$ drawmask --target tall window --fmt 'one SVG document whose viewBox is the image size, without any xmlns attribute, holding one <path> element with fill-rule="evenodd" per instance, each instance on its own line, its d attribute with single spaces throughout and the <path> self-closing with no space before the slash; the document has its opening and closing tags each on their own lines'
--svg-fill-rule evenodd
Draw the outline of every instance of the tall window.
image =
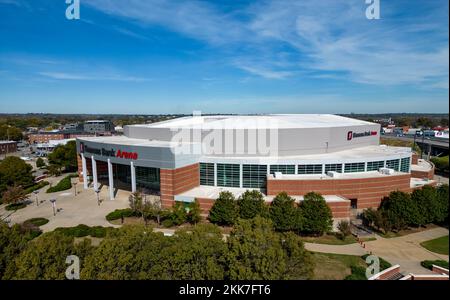
<svg viewBox="0 0 450 300">
<path fill-rule="evenodd" d="M 160 188 L 160 169 L 157 168 L 139 167 L 140 166 L 136 167 L 136 183 L 138 188 L 142 188 L 152 190 L 159 190 Z"/>
<path fill-rule="evenodd" d="M 344 168 L 344 172 L 346 173 L 359 172 L 364 172 L 365 170 L 365 164 L 364 162 L 361 162 L 357 163 L 346 163 Z"/>
<path fill-rule="evenodd" d="M 283 174 L 295 174 L 295 165 L 270 165 L 270 173 L 273 174 L 276 172 L 280 172 Z"/>
<path fill-rule="evenodd" d="M 298 174 L 322 174 L 322 170 L 323 168 L 321 164 L 309 164 L 307 165 L 298 165 Z"/>
<path fill-rule="evenodd" d="M 325 167 L 325 173 L 327 173 L 329 171 L 334 171 L 340 173 L 342 173 L 342 164 L 326 164 Z"/>
<path fill-rule="evenodd" d="M 265 186 L 267 174 L 267 166 L 265 165 L 243 165 L 243 187 L 246 188 L 261 188 Z"/>
<path fill-rule="evenodd" d="M 240 187 L 240 165 L 238 164 L 217 164 L 217 184 L 218 186 L 229 187 Z"/>
<path fill-rule="evenodd" d="M 408 157 L 406 158 L 402 158 L 401 161 L 401 166 L 400 171 L 405 173 L 409 173 L 410 171 L 410 158 Z"/>
<path fill-rule="evenodd" d="M 203 185 L 214 186 L 214 163 L 200 163 L 200 184 Z"/>
<path fill-rule="evenodd" d="M 396 160 L 387 160 L 386 163 L 386 167 L 389 168 L 396 170 L 394 171 L 399 171 L 400 167 L 400 160 L 398 159 L 394 159 Z"/>
<path fill-rule="evenodd" d="M 371 162 L 367 162 L 367 171 L 378 171 L 379 169 L 384 167 L 384 161 L 373 161 Z"/>
</svg>

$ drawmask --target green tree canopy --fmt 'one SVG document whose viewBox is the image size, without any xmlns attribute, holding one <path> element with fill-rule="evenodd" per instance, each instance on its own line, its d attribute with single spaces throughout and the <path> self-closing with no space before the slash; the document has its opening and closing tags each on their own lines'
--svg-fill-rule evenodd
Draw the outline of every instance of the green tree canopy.
<svg viewBox="0 0 450 300">
<path fill-rule="evenodd" d="M 196 224 L 201 221 L 201 208 L 198 199 L 195 199 L 195 201 L 191 202 L 188 207 L 187 220 L 188 222 L 192 224 Z"/>
<path fill-rule="evenodd" d="M 403 192 L 399 191 L 395 191 L 390 193 L 388 198 L 383 201 L 381 205 L 382 214 L 386 216 L 387 219 L 395 230 L 399 230 L 403 229 L 409 225 L 416 226 L 422 225 L 425 221 L 420 213 L 417 203 L 418 202 L 412 201 L 410 194 Z"/>
<path fill-rule="evenodd" d="M 28 164 L 24 161 L 18 157 L 12 156 L 7 156 L 4 160 L 0 162 L 0 195 L 6 190 L 8 186 L 22 186 L 24 189 L 34 184 L 34 177 L 32 174 L 32 166 Z"/>
<path fill-rule="evenodd" d="M 240 218 L 249 219 L 253 218 L 258 215 L 263 216 L 263 217 L 267 216 L 268 208 L 265 202 L 264 197 L 262 193 L 256 190 L 252 190 L 250 191 L 248 190 L 240 196 L 238 200 L 239 214 Z"/>
<path fill-rule="evenodd" d="M 14 126 L 10 126 L 5 124 L 1 125 L 0 126 L 0 140 L 8 140 L 19 141 L 23 139 L 23 135 L 21 130 L 18 128 Z"/>
<path fill-rule="evenodd" d="M 233 230 L 228 240 L 229 252 L 227 257 L 229 270 L 229 279 L 234 280 L 268 280 L 291 279 L 309 279 L 312 275 L 313 263 L 309 254 L 304 248 L 302 242 L 299 237 L 291 233 L 285 235 L 274 231 L 271 221 L 258 216 L 253 219 L 246 220 L 240 219 Z"/>
<path fill-rule="evenodd" d="M 271 204 L 270 209 L 270 218 L 272 221 L 276 230 L 281 231 L 300 230 L 303 226 L 301 216 L 295 205 L 295 200 L 286 193 L 285 192 L 281 192 L 274 198 Z"/>
<path fill-rule="evenodd" d="M 332 214 L 331 210 L 322 196 L 318 193 L 310 192 L 304 196 L 304 200 L 302 202 L 300 206 L 301 213 L 303 217 L 303 231 L 309 234 L 321 235 L 324 233 L 329 232 L 332 228 L 333 223 Z"/>
<path fill-rule="evenodd" d="M 55 166 L 61 169 L 64 168 L 64 170 L 68 172 L 75 171 L 77 168 L 77 164 L 76 141 L 70 141 L 66 144 L 57 146 L 53 151 L 53 152 L 48 155 L 48 161 L 51 166 Z"/>
<path fill-rule="evenodd" d="M 443 184 L 437 188 L 437 197 L 438 207 L 436 213 L 436 222 L 440 223 L 444 222 L 448 223 L 449 205 L 449 185 L 445 184 Z"/>
<path fill-rule="evenodd" d="M 419 220 L 421 224 L 416 225 L 422 225 L 434 222 L 438 217 L 439 211 L 439 207 L 438 196 L 435 188 L 431 186 L 425 186 L 420 189 L 414 190 L 411 195 L 411 199 L 415 204 L 417 206 L 418 212 L 420 215 Z"/>
<path fill-rule="evenodd" d="M 234 196 L 230 191 L 224 191 L 219 194 L 219 198 L 215 200 L 214 204 L 211 209 L 209 213 L 209 219 L 212 223 L 216 223 L 220 225 L 233 225 L 238 217 L 238 208 L 237 203 Z"/>
</svg>

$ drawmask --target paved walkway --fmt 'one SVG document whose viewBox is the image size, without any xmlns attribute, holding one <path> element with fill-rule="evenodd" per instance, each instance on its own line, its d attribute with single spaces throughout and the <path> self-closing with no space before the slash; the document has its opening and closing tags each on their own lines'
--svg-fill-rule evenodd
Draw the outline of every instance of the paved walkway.
<svg viewBox="0 0 450 300">
<path fill-rule="evenodd" d="M 424 260 L 444 260 L 449 261 L 449 256 L 431 252 L 420 245 L 421 242 L 437 238 L 442 236 L 449 235 L 448 229 L 440 227 L 395 238 L 383 238 L 377 235 L 377 240 L 368 242 L 366 242 L 366 249 L 383 258 L 393 264 L 400 264 L 402 273 L 427 273 L 428 270 L 424 268 L 419 263 Z"/>
<path fill-rule="evenodd" d="M 329 253 L 360 256 L 367 254 L 368 253 L 359 243 L 355 243 L 346 245 L 332 245 L 313 243 L 309 243 L 305 242 L 304 244 L 306 249 L 313 252 Z"/>
<path fill-rule="evenodd" d="M 114 201 L 109 200 L 108 188 L 103 186 L 99 195 L 101 201 L 99 206 L 96 195 L 92 188 L 85 190 L 83 188 L 83 183 L 77 184 L 77 196 L 75 196 L 74 187 L 69 190 L 50 194 L 46 193 L 48 186 L 40 190 L 38 194 L 39 206 L 36 205 L 35 195 L 31 193 L 30 198 L 31 203 L 24 208 L 16 211 L 7 211 L 4 209 L 5 205 L 0 205 L 0 218 L 11 222 L 11 224 L 20 223 L 31 218 L 35 218 L 40 217 L 49 219 L 49 223 L 40 227 L 44 232 L 53 230 L 58 227 L 70 227 L 82 224 L 90 226 L 110 226 L 119 227 L 109 223 L 105 218 L 108 213 L 114 210 L 129 207 L 128 200 L 129 192 L 121 190 L 117 192 L 116 197 Z M 49 199 L 56 198 L 56 206 L 59 211 L 54 217 L 52 206 Z M 55 184 L 65 176 L 54 178 L 49 178 L 46 180 Z"/>
</svg>

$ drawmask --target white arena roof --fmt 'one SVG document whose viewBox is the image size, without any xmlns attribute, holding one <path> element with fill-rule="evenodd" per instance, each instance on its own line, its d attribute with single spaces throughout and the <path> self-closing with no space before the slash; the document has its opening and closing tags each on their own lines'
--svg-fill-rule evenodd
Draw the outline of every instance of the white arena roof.
<svg viewBox="0 0 450 300">
<path fill-rule="evenodd" d="M 269 115 L 225 115 L 203 116 L 192 116 L 179 118 L 161 122 L 149 124 L 128 125 L 132 127 L 163 128 L 187 128 L 200 126 L 204 129 L 211 128 L 218 128 L 223 129 L 230 128 L 243 127 L 247 129 L 260 128 L 312 128 L 335 127 L 340 127 L 360 125 L 372 125 L 375 123 L 329 114 L 273 114 Z"/>
</svg>

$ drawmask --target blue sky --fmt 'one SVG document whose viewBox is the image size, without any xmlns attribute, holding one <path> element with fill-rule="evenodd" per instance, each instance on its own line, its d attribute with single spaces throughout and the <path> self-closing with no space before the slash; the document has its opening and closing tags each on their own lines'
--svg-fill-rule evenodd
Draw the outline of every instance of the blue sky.
<svg viewBox="0 0 450 300">
<path fill-rule="evenodd" d="M 448 0 L 381 0 L 381 20 L 368 20 L 365 16 L 365 0 L 231 1 L 131 0 L 81 0 L 81 20 L 65 19 L 65 0 L 0 0 L 0 112 L 107 113 L 136 113 L 140 114 L 187 113 L 197 110 L 207 113 L 325 113 L 448 112 L 449 80 Z"/>
</svg>

